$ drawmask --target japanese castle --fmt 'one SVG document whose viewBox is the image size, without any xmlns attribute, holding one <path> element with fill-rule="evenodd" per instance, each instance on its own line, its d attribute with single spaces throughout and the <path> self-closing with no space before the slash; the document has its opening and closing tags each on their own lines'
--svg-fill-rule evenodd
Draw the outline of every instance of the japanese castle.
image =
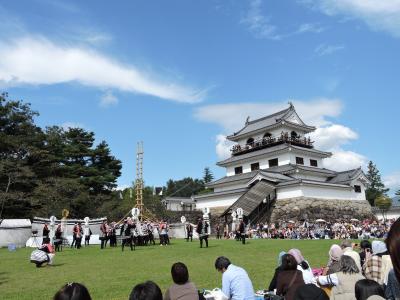
<svg viewBox="0 0 400 300">
<path fill-rule="evenodd" d="M 368 181 L 361 168 L 340 172 L 323 168 L 323 159 L 330 157 L 333 153 L 316 150 L 308 134 L 315 131 L 316 127 L 305 124 L 298 115 L 293 105 L 289 103 L 289 108 L 255 120 L 247 119 L 243 128 L 226 138 L 231 141 L 236 143 L 231 149 L 231 157 L 218 162 L 217 165 L 226 169 L 226 176 L 212 182 L 207 186 L 212 192 L 206 194 L 195 196 L 196 206 L 198 210 L 209 206 L 213 215 L 228 216 L 238 208 L 243 208 L 244 217 L 253 224 L 266 221 L 314 219 L 321 218 L 329 220 L 371 217 L 371 208 L 366 200 L 365 191 Z"/>
</svg>

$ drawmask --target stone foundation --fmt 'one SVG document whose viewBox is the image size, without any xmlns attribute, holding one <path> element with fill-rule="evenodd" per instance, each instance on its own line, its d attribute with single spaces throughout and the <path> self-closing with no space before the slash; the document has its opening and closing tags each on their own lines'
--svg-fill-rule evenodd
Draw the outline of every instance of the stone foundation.
<svg viewBox="0 0 400 300">
<path fill-rule="evenodd" d="M 347 200 L 325 199 L 298 197 L 287 199 L 277 200 L 273 209 L 271 217 L 271 222 L 277 222 L 283 220 L 300 220 L 305 219 L 310 220 L 323 219 L 327 221 L 335 221 L 341 219 L 350 220 L 348 219 L 355 218 L 361 220 L 374 217 L 369 203 L 365 200 Z"/>
</svg>

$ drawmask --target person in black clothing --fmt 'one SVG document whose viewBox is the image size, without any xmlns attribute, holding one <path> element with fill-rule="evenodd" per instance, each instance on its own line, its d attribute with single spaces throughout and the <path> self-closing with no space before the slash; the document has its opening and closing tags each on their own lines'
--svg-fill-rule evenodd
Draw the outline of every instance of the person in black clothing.
<svg viewBox="0 0 400 300">
<path fill-rule="evenodd" d="M 154 229 L 152 224 L 150 222 L 147 226 L 148 232 L 148 238 L 149 244 L 153 243 L 151 244 L 155 245 L 155 243 L 153 231 Z"/>
<path fill-rule="evenodd" d="M 203 246 L 203 240 L 205 241 L 206 245 L 207 248 L 208 246 L 208 230 L 209 224 L 202 219 L 204 218 L 199 218 L 199 221 L 197 225 L 196 231 L 199 235 L 200 244 L 200 248 L 204 247 Z"/>
<path fill-rule="evenodd" d="M 63 243 L 62 232 L 61 225 L 60 223 L 57 227 L 55 234 L 54 244 L 55 248 L 55 251 L 59 251 L 62 250 L 62 241 Z"/>
<path fill-rule="evenodd" d="M 48 238 L 49 236 L 50 231 L 48 227 L 48 224 L 46 223 L 45 222 L 42 233 L 43 238 Z"/>
<path fill-rule="evenodd" d="M 219 223 L 218 223 L 215 228 L 216 232 L 216 237 L 217 239 L 221 239 L 221 227 Z"/>
<path fill-rule="evenodd" d="M 45 223 L 43 228 L 42 235 L 43 239 L 42 240 L 42 244 L 46 244 L 50 243 L 50 239 L 49 236 L 50 231 L 48 227 L 48 225 L 49 224 Z"/>
<path fill-rule="evenodd" d="M 189 239 L 190 239 L 192 243 L 193 235 L 193 226 L 188 222 L 186 225 L 186 240 L 188 243 Z"/>
<path fill-rule="evenodd" d="M 133 237 L 133 231 L 136 226 L 129 220 L 128 220 L 124 222 L 124 224 L 121 229 L 121 233 L 123 233 L 122 246 L 122 251 L 124 251 L 124 249 L 125 245 L 129 245 L 131 249 L 132 250 L 130 251 L 135 250 L 135 243 Z"/>
<path fill-rule="evenodd" d="M 361 251 L 359 253 L 361 265 L 362 266 L 364 265 L 366 258 L 366 254 L 367 252 L 371 253 L 372 246 L 370 241 L 368 240 L 362 240 L 360 243 L 360 247 Z"/>
<path fill-rule="evenodd" d="M 242 244 L 245 244 L 245 239 L 246 235 L 245 224 L 243 220 L 241 220 L 239 226 L 238 231 L 240 238 L 242 242 Z"/>
</svg>

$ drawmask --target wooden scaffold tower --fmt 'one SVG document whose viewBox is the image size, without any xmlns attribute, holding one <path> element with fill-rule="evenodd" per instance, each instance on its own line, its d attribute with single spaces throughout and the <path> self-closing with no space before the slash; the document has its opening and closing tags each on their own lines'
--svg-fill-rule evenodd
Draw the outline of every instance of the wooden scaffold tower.
<svg viewBox="0 0 400 300">
<path fill-rule="evenodd" d="M 137 143 L 136 167 L 136 179 L 135 183 L 136 201 L 135 207 L 139 209 L 142 215 L 144 213 L 143 208 L 144 208 L 143 199 L 143 187 L 144 183 L 143 178 L 143 157 L 144 153 L 143 148 L 143 143 L 142 141 Z"/>
</svg>

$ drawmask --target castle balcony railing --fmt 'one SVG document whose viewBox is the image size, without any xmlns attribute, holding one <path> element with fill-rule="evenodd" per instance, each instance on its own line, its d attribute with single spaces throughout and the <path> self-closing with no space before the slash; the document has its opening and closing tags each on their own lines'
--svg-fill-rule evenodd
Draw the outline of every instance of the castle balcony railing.
<svg viewBox="0 0 400 300">
<path fill-rule="evenodd" d="M 279 136 L 275 137 L 265 137 L 263 138 L 244 145 L 236 144 L 231 149 L 232 155 L 238 155 L 270 147 L 286 143 L 306 148 L 310 149 L 313 148 L 313 141 L 311 141 L 309 137 L 297 137 L 291 136 L 287 133 L 283 133 Z"/>
</svg>

